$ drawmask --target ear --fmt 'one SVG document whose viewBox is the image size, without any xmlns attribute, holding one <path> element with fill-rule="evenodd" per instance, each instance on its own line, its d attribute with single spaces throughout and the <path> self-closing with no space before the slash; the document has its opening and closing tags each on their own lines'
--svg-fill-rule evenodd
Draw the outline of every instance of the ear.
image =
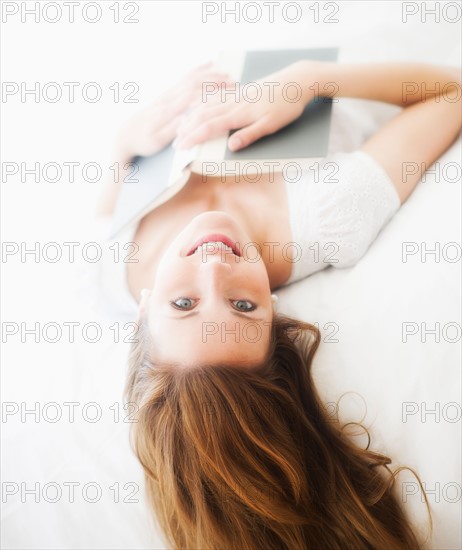
<svg viewBox="0 0 462 550">
<path fill-rule="evenodd" d="M 275 314 L 277 311 L 278 295 L 272 294 L 271 296 L 273 311 Z"/>
<path fill-rule="evenodd" d="M 145 314 L 147 310 L 147 306 L 151 292 L 151 291 L 145 288 L 141 290 L 140 295 L 140 299 L 138 307 L 138 312 L 137 316 L 136 323 L 139 324 L 141 317 Z"/>
</svg>

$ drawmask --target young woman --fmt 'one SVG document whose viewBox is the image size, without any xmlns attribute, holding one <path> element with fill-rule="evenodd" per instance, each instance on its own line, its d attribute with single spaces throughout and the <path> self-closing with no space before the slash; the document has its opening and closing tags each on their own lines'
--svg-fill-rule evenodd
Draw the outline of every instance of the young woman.
<svg viewBox="0 0 462 550">
<path fill-rule="evenodd" d="M 261 80 L 280 83 L 274 95 L 251 104 L 243 98 L 199 104 L 201 83 L 227 80 L 209 66 L 200 68 L 125 128 L 117 142 L 118 161 L 123 165 L 136 155 L 151 155 L 176 138 L 177 146 L 187 148 L 236 128 L 228 142 L 231 149 L 242 148 L 296 120 L 318 89 L 321 96 L 361 98 L 391 103 L 404 109 L 353 153 L 336 153 L 325 160 L 337 163 L 337 181 L 316 182 L 308 172 L 297 183 L 288 183 L 280 173 L 250 181 L 245 178 L 206 178 L 193 173 L 179 192 L 132 225 L 129 238 L 139 244 L 138 263 L 124 264 L 128 300 L 134 303 L 143 289 L 138 315 L 138 338 L 131 351 L 126 398 L 139 406 L 138 421 L 133 428 L 133 445 L 145 472 L 149 500 L 169 544 L 181 549 L 408 549 L 421 547 L 423 534 L 415 532 L 392 489 L 397 471 L 388 470 L 388 457 L 355 446 L 342 431 L 339 420 L 327 416 L 311 379 L 310 366 L 320 340 L 316 327 L 275 313 L 273 290 L 328 266 L 345 267 L 355 263 L 409 195 L 423 174 L 455 140 L 461 129 L 461 82 L 459 69 L 409 63 L 345 64 L 303 60 Z M 101 198 L 98 214 L 110 217 L 116 201 L 118 187 L 110 183 Z M 288 102 L 280 91 L 289 82 L 298 82 L 303 92 L 297 102 Z M 404 169 L 406 162 L 419 167 L 412 174 Z M 312 245 L 317 242 L 320 256 L 314 259 Z M 302 254 L 295 258 L 293 243 Z"/>
</svg>

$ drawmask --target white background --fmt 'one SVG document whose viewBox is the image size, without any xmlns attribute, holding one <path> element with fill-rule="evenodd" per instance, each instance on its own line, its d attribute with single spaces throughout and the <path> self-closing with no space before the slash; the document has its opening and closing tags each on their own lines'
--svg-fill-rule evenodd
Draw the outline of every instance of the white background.
<svg viewBox="0 0 462 550">
<path fill-rule="evenodd" d="M 28 163 L 96 162 L 107 168 L 114 136 L 123 122 L 195 65 L 214 58 L 221 49 L 255 49 L 339 46 L 341 62 L 411 61 L 461 66 L 460 23 L 422 15 L 423 4 L 415 4 L 420 11 L 404 24 L 402 2 L 338 2 L 337 24 L 321 21 L 332 10 L 319 2 L 320 22 L 316 23 L 309 2 L 298 2 L 304 16 L 295 24 L 281 18 L 283 2 L 275 7 L 276 21 L 271 23 L 265 9 L 260 20 L 253 23 L 218 14 L 203 22 L 202 3 L 190 1 L 138 1 L 138 24 L 115 23 L 112 2 L 100 2 L 102 19 L 92 25 L 82 18 L 81 1 L 71 24 L 64 9 L 61 21 L 35 23 L 30 14 L 23 24 L 19 12 L 2 24 L 2 81 L 20 83 L 80 82 L 75 102 L 35 102 L 30 94 L 23 103 L 17 95 L 2 100 L 2 162 Z M 460 185 L 435 185 L 434 176 L 423 182 L 357 267 L 342 273 L 329 270 L 280 292 L 280 306 L 289 313 L 322 325 L 334 319 L 342 328 L 339 345 L 322 345 L 315 364 L 318 383 L 325 398 L 333 402 L 345 391 L 355 390 L 365 398 L 375 446 L 391 455 L 399 463 L 415 466 L 430 489 L 438 487 L 438 496 L 429 496 L 436 515 L 433 548 L 460 548 L 459 502 L 448 502 L 442 487 L 460 483 L 460 422 L 421 420 L 419 414 L 402 423 L 402 403 L 406 401 L 429 405 L 460 402 L 459 344 L 400 340 L 402 321 L 460 322 L 460 264 L 400 262 L 401 241 L 460 242 Z M 162 542 L 150 530 L 141 488 L 137 495 L 139 503 L 115 503 L 110 487 L 116 482 L 142 484 L 142 473 L 128 446 L 128 423 L 115 422 L 110 405 L 121 400 L 127 344 L 115 344 L 106 324 L 102 340 L 96 344 L 85 343 L 78 328 L 74 344 L 64 335 L 58 343 L 36 342 L 30 335 L 23 344 L 18 335 L 8 338 L 2 352 L 2 400 L 19 404 L 78 402 L 75 422 L 49 423 L 40 415 L 37 424 L 30 414 L 23 423 L 18 415 L 2 419 L 2 481 L 20 484 L 79 482 L 98 482 L 104 494 L 98 503 L 86 503 L 79 488 L 72 504 L 65 495 L 55 504 L 28 496 L 24 504 L 19 493 L 9 497 L 2 507 L 2 548 L 163 548 Z M 78 174 L 73 184 L 64 177 L 58 183 L 34 182 L 30 175 L 23 184 L 19 175 L 2 180 L 2 241 L 20 243 L 81 242 L 86 228 L 91 227 L 94 205 L 103 182 L 84 182 Z M 54 264 L 28 256 L 24 264 L 15 255 L 2 264 L 2 323 L 81 322 L 97 321 L 78 297 L 75 265 L 62 261 Z M 350 100 L 349 120 L 335 122 L 343 132 L 343 147 L 353 150 L 385 118 L 395 113 L 397 108 Z M 139 85 L 138 104 L 115 103 L 108 87 L 115 83 L 135 82 Z M 103 99 L 91 105 L 79 95 L 84 83 L 97 81 L 103 89 Z M 104 414 L 96 424 L 80 420 L 83 404 L 97 401 Z M 423 523 L 426 516 L 418 494 L 408 498 L 418 522 Z M 460 162 L 460 139 L 447 153 L 445 160 Z M 344 413 L 355 415 L 362 402 L 351 400 Z M 119 2 L 123 17 L 128 2 Z M 456 2 L 439 2 L 440 9 Z M 247 19 L 255 13 L 248 7 Z"/>
</svg>

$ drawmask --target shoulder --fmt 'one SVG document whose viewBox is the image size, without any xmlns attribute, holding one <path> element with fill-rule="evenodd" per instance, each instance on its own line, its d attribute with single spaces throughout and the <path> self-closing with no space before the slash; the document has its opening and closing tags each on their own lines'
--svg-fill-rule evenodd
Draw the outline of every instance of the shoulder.
<svg viewBox="0 0 462 550">
<path fill-rule="evenodd" d="M 339 152 L 326 157 L 315 170 L 310 170 L 304 175 L 304 179 L 293 186 L 288 183 L 291 222 L 293 238 L 300 250 L 299 264 L 294 266 L 294 274 L 291 281 L 295 278 L 302 278 L 331 265 L 338 268 L 353 266 L 365 253 L 380 231 L 399 209 L 400 201 L 392 182 L 383 169 L 366 153 L 359 150 L 349 152 Z"/>
</svg>

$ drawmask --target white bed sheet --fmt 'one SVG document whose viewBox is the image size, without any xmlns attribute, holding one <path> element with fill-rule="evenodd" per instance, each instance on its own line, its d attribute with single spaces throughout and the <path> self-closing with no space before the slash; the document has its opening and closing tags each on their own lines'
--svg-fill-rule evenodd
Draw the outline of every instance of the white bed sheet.
<svg viewBox="0 0 462 550">
<path fill-rule="evenodd" d="M 416 254 L 402 263 L 402 243 L 460 243 L 461 182 L 437 182 L 435 174 L 429 174 L 355 267 L 345 270 L 329 269 L 279 291 L 279 309 L 320 325 L 324 338 L 314 363 L 315 377 L 323 398 L 331 403 L 347 392 L 340 402 L 340 414 L 344 419 L 361 420 L 367 407 L 365 422 L 371 431 L 373 446 L 387 453 L 396 463 L 415 467 L 424 482 L 434 514 L 434 534 L 428 548 L 451 549 L 462 548 L 460 525 L 460 341 L 453 343 L 429 335 L 425 344 L 417 334 L 402 343 L 402 323 L 460 324 L 460 262 L 435 261 L 431 255 L 424 264 Z M 114 330 L 75 296 L 74 265 L 7 264 L 4 279 L 10 290 L 3 304 L 3 320 L 22 321 L 101 322 L 102 340 L 92 345 L 78 336 L 73 344 L 64 339 L 56 344 L 10 339 L 3 352 L 2 400 L 23 407 L 39 402 L 39 422 L 3 413 L 2 490 L 19 490 L 15 495 L 2 495 L 2 547 L 14 549 L 73 549 L 164 548 L 161 537 L 151 527 L 143 495 L 141 470 L 127 443 L 129 423 L 123 422 L 125 411 L 115 417 L 124 382 L 127 343 L 113 341 Z M 239 47 L 258 48 L 340 46 L 340 61 L 361 62 L 395 60 L 461 65 L 459 25 L 416 18 L 403 25 L 399 2 L 340 2 L 341 22 L 334 25 L 240 24 Z M 43 35 L 39 25 L 4 30 L 11 48 L 26 29 L 39 51 L 43 74 L 67 76 L 53 60 L 43 61 L 43 57 L 56 42 L 56 32 L 71 41 L 86 33 L 78 55 L 72 54 L 73 71 L 88 81 L 105 58 L 108 82 L 118 69 L 126 82 L 143 73 L 147 88 L 154 85 L 145 60 L 150 48 L 158 48 L 161 2 L 141 2 L 145 19 L 130 32 L 134 41 L 118 42 L 115 28 L 77 26 Z M 4 216 L 5 240 L 91 240 L 90 207 L 96 195 L 94 187 L 28 186 L 29 203 L 23 204 L 24 189 L 4 189 L 12 207 Z M 170 16 L 172 61 L 156 59 L 159 70 L 170 68 L 171 74 L 211 54 L 211 48 L 230 47 L 237 29 L 211 21 L 207 28 L 198 21 L 193 1 L 182 5 L 183 21 L 175 17 L 176 1 L 162 11 Z M 69 112 L 70 120 L 81 131 L 68 133 L 68 144 L 63 147 L 59 122 L 51 122 L 50 141 L 45 144 L 38 132 L 25 142 L 15 135 L 7 147 L 10 158 L 49 159 L 51 147 L 63 160 L 71 149 L 76 159 L 87 159 L 110 140 L 115 127 L 113 109 L 103 106 L 84 140 L 76 114 Z M 359 100 L 344 100 L 334 119 L 335 138 L 331 150 L 354 150 L 387 119 L 398 111 L 395 107 Z M 400 488 L 418 525 L 425 523 L 425 509 L 412 477 L 399 477 Z M 439 159 L 440 166 L 452 162 L 461 164 L 460 139 Z M 175 36 L 191 36 L 196 36 L 187 51 L 175 46 Z M 39 503 L 21 492 L 21 482 L 29 489 L 39 482 Z M 110 59 L 97 47 L 103 35 L 114 46 Z M 81 487 L 94 482 L 101 488 L 100 501 L 92 503 L 94 485 L 87 486 L 86 501 Z M 34 75 L 34 53 L 22 60 L 27 75 Z M 76 421 L 69 423 L 65 402 L 75 402 Z M 52 402 L 58 402 L 63 418 L 55 423 L 45 420 L 54 417 Z M 439 417 L 427 415 L 422 422 L 421 410 L 439 407 Z M 39 107 L 39 122 L 49 120 L 49 106 Z M 12 129 L 16 114 L 14 105 L 4 124 Z M 69 499 L 67 486 L 78 482 L 73 503 Z M 90 403 L 98 404 L 101 420 L 89 423 L 96 410 Z M 63 494 L 56 503 L 45 501 L 53 499 L 57 486 Z M 5 74 L 15 75 L 14 67 L 6 64 Z M 121 339 L 130 333 L 119 324 Z M 403 422 L 403 406 L 411 413 Z M 11 211 L 24 213 L 18 220 Z M 118 482 L 119 502 L 114 501 Z M 116 60 L 130 61 L 122 67 Z"/>
</svg>

